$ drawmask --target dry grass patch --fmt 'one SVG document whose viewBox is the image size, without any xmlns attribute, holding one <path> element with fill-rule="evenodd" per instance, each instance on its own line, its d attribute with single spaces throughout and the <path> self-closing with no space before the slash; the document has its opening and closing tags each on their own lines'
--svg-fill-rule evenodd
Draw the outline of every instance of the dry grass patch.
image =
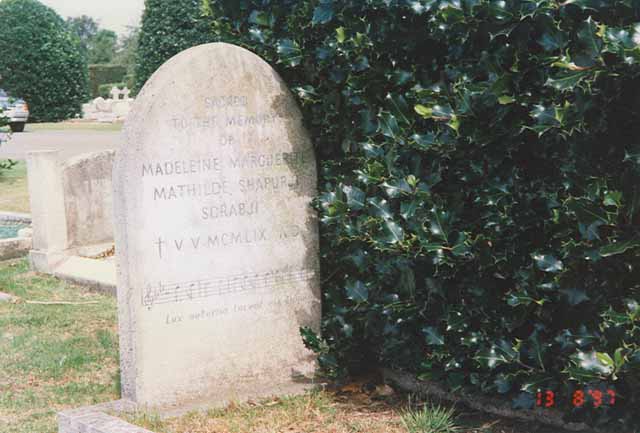
<svg viewBox="0 0 640 433">
<path fill-rule="evenodd" d="M 243 404 L 234 404 L 224 409 L 209 411 L 205 413 L 192 413 L 179 418 L 175 418 L 162 421 L 156 416 L 147 414 L 140 414 L 129 421 L 158 433 L 336 433 L 407 433 L 401 421 L 399 408 L 380 402 L 374 402 L 353 398 L 343 399 L 327 392 L 314 392 L 298 397 L 279 398 Z"/>
<path fill-rule="evenodd" d="M 437 402 L 425 401 L 392 392 L 378 393 L 383 386 L 372 387 L 366 392 L 360 381 L 332 391 L 319 391 L 296 397 L 276 398 L 242 404 L 233 404 L 225 408 L 201 413 L 194 412 L 177 418 L 161 419 L 158 414 L 142 413 L 127 417 L 127 421 L 157 433 L 394 433 L 569 433 L 556 428 L 550 428 L 530 422 L 524 423 L 492 416 Z"/>
</svg>

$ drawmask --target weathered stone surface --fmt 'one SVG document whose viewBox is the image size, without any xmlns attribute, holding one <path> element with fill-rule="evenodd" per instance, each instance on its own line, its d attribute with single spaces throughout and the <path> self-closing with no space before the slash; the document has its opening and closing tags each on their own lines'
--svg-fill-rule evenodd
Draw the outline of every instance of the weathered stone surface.
<svg viewBox="0 0 640 433">
<path fill-rule="evenodd" d="M 113 150 L 88 154 L 84 154 L 67 161 L 61 167 L 67 230 L 67 242 L 69 248 L 103 243 L 113 241 L 113 226 L 112 175 L 114 156 Z"/>
<path fill-rule="evenodd" d="M 58 151 L 44 151 L 28 152 L 27 157 L 28 183 L 30 203 L 32 215 L 33 235 L 32 249 L 29 254 L 30 262 L 33 269 L 39 272 L 49 272 L 64 259 L 64 252 L 68 244 L 67 239 L 66 220 L 63 189 L 60 173 L 60 165 L 58 161 Z"/>
<path fill-rule="evenodd" d="M 32 239 L 28 238 L 18 237 L 19 238 L 4 239 L 0 239 L 0 260 L 6 260 L 21 257 L 27 255 L 32 245 Z"/>
<path fill-rule="evenodd" d="M 29 257 L 32 268 L 37 271 L 56 275 L 57 268 L 78 251 L 100 245 L 113 243 L 113 194 L 112 176 L 114 151 L 107 151 L 81 155 L 63 163 L 59 163 L 59 155 L 57 151 L 29 152 L 27 160 L 30 200 L 32 212 L 33 228 L 33 244 Z"/>
<path fill-rule="evenodd" d="M 25 227 L 27 228 L 20 229 L 17 234 L 19 238 L 32 238 L 33 236 L 33 229 L 30 227 Z"/>
<path fill-rule="evenodd" d="M 141 404 L 157 406 L 222 403 L 231 400 L 296 392 L 307 386 L 315 367 L 315 358 L 304 348 L 298 329 L 303 326 L 319 327 L 320 309 L 317 220 L 310 203 L 316 192 L 316 166 L 313 150 L 298 108 L 285 85 L 268 64 L 247 50 L 227 44 L 209 44 L 187 50 L 168 61 L 155 73 L 138 96 L 125 128 L 125 141 L 118 151 L 114 169 L 114 194 L 122 381 L 123 397 Z"/>
</svg>

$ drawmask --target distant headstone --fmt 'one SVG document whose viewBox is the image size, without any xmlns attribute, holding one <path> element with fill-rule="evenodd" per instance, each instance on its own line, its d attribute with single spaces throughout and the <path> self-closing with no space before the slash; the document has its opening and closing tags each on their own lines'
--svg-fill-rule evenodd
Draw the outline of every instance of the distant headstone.
<svg viewBox="0 0 640 433">
<path fill-rule="evenodd" d="M 111 99 L 115 100 L 119 100 L 120 99 L 121 91 L 118 87 L 114 86 L 110 91 L 110 93 Z"/>
<path fill-rule="evenodd" d="M 95 153 L 79 155 L 64 162 L 60 167 L 64 195 L 63 200 L 65 208 L 68 247 L 72 248 L 113 242 L 113 234 L 112 174 L 114 155 L 114 151 L 104 151 Z"/>
<path fill-rule="evenodd" d="M 283 81 L 269 65 L 249 51 L 232 45 L 218 43 L 194 47 L 173 57 L 154 74 L 138 96 L 125 127 L 125 141 L 117 153 L 113 175 L 122 383 L 123 397 L 139 404 L 157 406 L 222 403 L 231 400 L 300 392 L 307 387 L 315 369 L 315 356 L 302 345 L 300 327 L 319 328 L 320 308 L 317 220 L 310 203 L 316 192 L 316 164 L 311 142 L 302 124 L 301 113 Z"/>
</svg>

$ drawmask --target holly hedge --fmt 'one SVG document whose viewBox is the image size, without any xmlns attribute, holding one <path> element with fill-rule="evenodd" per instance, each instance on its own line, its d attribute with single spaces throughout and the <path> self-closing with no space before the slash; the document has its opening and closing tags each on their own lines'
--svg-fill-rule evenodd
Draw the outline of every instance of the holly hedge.
<svg viewBox="0 0 640 433">
<path fill-rule="evenodd" d="M 210 37 L 206 23 L 202 18 L 200 12 L 200 0 L 145 0 L 145 8 L 140 29 L 139 42 L 136 52 L 135 77 L 134 92 L 138 92 L 155 70 L 171 57 L 186 49 L 209 41 Z M 110 82 L 123 81 L 120 79 Z"/>
<path fill-rule="evenodd" d="M 640 388 L 640 2 L 636 0 L 509 0 L 499 1 L 477 0 L 204 0 L 214 38 L 248 47 L 276 66 L 301 103 L 319 155 L 321 178 L 317 205 L 321 218 L 324 314 L 321 337 L 304 329 L 306 343 L 318 352 L 325 370 L 338 374 L 379 366 L 405 370 L 422 377 L 512 399 L 514 407 L 531 408 L 538 388 L 566 395 L 578 387 L 615 389 L 619 398 L 615 405 L 568 410 L 568 419 L 600 423 L 639 423 L 630 410 L 640 402 L 631 392 Z"/>
</svg>

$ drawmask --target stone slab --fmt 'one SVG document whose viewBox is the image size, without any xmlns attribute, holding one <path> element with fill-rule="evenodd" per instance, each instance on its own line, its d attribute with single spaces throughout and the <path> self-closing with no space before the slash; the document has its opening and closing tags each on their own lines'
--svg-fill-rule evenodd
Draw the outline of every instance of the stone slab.
<svg viewBox="0 0 640 433">
<path fill-rule="evenodd" d="M 57 266 L 68 258 L 63 252 L 51 252 L 44 250 L 37 250 L 31 249 L 28 256 L 31 269 L 37 272 L 49 274 L 52 274 Z"/>
<path fill-rule="evenodd" d="M 299 331 L 301 327 L 320 328 L 320 289 L 317 217 L 310 204 L 316 193 L 316 165 L 314 152 L 299 110 L 286 85 L 269 65 L 248 50 L 220 43 L 190 48 L 171 59 L 153 75 L 139 94 L 124 129 L 125 140 L 117 152 L 113 174 L 122 385 L 123 397 L 144 406 L 168 408 L 203 404 L 211 406 L 234 400 L 298 393 L 312 386 L 316 364 L 314 355 L 304 347 Z"/>
<path fill-rule="evenodd" d="M 76 256 L 71 256 L 66 259 L 53 270 L 53 275 L 61 279 L 111 294 L 115 295 L 116 291 L 116 267 L 114 262 L 109 260 L 100 260 L 92 259 Z"/>
<path fill-rule="evenodd" d="M 109 413 L 131 412 L 135 411 L 135 404 L 124 400 L 118 400 L 118 401 L 92 406 L 83 407 L 65 411 L 58 413 L 58 433 L 154 433 L 146 429 L 131 424 Z"/>
</svg>

